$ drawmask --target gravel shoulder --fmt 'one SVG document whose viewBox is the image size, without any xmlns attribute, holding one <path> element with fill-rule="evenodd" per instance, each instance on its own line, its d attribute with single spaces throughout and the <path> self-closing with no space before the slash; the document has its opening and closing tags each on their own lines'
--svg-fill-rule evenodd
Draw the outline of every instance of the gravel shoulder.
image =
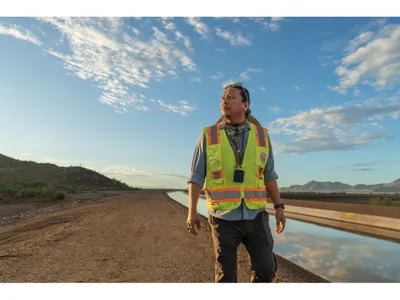
<svg viewBox="0 0 400 300">
<path fill-rule="evenodd" d="M 188 234 L 185 227 L 187 208 L 175 202 L 161 191 L 139 191 L 131 194 L 109 197 L 112 201 L 95 201 L 90 204 L 80 204 L 42 214 L 33 215 L 30 219 L 5 224 L 0 227 L 0 282 L 214 282 L 214 257 L 210 232 L 206 219 L 200 235 L 195 237 Z M 279 269 L 277 282 L 326 282 L 325 280 L 278 256 Z M 238 274 L 239 282 L 248 282 L 249 259 L 244 247 L 240 247 L 238 253 Z"/>
</svg>

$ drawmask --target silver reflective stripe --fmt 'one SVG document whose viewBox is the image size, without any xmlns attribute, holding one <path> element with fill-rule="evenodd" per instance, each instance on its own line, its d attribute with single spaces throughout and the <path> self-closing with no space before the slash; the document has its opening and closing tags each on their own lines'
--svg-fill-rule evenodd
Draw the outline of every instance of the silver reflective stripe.
<svg viewBox="0 0 400 300">
<path fill-rule="evenodd" d="M 215 191 L 207 191 L 208 198 L 213 199 L 211 200 L 228 199 L 239 198 L 240 200 L 241 196 L 240 191 L 221 191 L 223 192 Z"/>
<path fill-rule="evenodd" d="M 215 125 L 211 126 L 211 135 L 210 137 L 211 141 L 211 145 L 219 144 L 218 143 L 218 133 L 217 126 L 220 126 L 218 125 Z"/>
<path fill-rule="evenodd" d="M 262 190 L 258 191 L 245 191 L 244 193 L 244 197 L 247 199 L 254 199 L 258 198 L 259 199 L 263 199 L 267 198 L 267 194 L 266 190 Z"/>
<path fill-rule="evenodd" d="M 212 178 L 216 179 L 220 179 L 221 177 L 221 173 L 223 172 L 219 171 L 214 171 L 216 172 L 212 172 L 214 177 Z"/>
<path fill-rule="evenodd" d="M 263 128 L 261 126 L 257 126 L 257 128 L 259 139 L 260 147 L 266 147 L 265 138 L 265 136 Z"/>
</svg>

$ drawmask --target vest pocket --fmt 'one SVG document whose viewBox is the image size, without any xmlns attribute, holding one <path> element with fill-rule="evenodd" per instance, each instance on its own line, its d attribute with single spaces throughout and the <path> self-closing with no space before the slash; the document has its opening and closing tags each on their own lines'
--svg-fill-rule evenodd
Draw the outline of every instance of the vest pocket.
<svg viewBox="0 0 400 300">
<path fill-rule="evenodd" d="M 208 163 L 207 163 L 209 171 L 212 172 L 214 172 L 222 170 L 222 164 L 221 149 L 220 145 L 215 145 L 207 147 L 207 157 Z"/>
<path fill-rule="evenodd" d="M 224 183 L 224 179 L 222 178 L 218 178 L 220 179 L 213 179 L 212 182 L 213 184 L 218 185 L 223 185 Z"/>
</svg>

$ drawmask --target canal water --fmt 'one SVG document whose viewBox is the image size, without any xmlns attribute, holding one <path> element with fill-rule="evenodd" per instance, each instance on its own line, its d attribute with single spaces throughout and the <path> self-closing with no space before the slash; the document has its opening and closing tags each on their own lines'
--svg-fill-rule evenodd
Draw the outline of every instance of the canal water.
<svg viewBox="0 0 400 300">
<path fill-rule="evenodd" d="M 400 244 L 398 243 L 378 239 L 320 226 L 287 218 L 287 222 L 285 230 L 281 235 L 275 235 L 275 218 L 272 214 L 270 217 L 270 224 L 273 234 L 275 242 L 275 253 L 304 268 L 332 282 L 400 282 Z M 182 192 L 172 192 L 168 195 L 176 201 L 188 207 L 188 195 Z M 208 213 L 205 199 L 201 198 L 198 203 L 198 212 L 207 218 Z"/>
</svg>

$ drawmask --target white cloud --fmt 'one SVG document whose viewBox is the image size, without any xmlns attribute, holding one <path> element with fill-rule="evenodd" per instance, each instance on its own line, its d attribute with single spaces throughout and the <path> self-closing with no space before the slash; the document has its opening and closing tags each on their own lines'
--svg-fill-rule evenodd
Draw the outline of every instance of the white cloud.
<svg viewBox="0 0 400 300">
<path fill-rule="evenodd" d="M 210 78 L 214 80 L 218 80 L 223 78 L 224 76 L 221 72 L 217 72 L 217 73 L 211 76 Z"/>
<path fill-rule="evenodd" d="M 345 50 L 345 56 L 341 59 L 340 64 L 335 70 L 335 74 L 338 76 L 338 85 L 329 89 L 342 92 L 360 83 L 364 84 L 368 84 L 378 89 L 394 86 L 398 86 L 400 82 L 400 25 L 388 25 L 381 29 L 378 33 L 374 34 L 370 31 L 362 33 L 348 43 L 348 47 Z"/>
<path fill-rule="evenodd" d="M 112 175 L 117 176 L 133 176 L 131 175 L 137 176 L 150 177 L 155 175 L 157 173 L 130 167 L 126 166 L 115 165 L 117 166 L 109 166 L 105 167 L 102 171 L 102 173 L 108 176 Z"/>
<path fill-rule="evenodd" d="M 282 17 L 272 17 L 268 22 L 268 19 L 263 17 L 252 17 L 248 19 L 251 20 L 261 25 L 265 30 L 274 32 L 279 30 L 280 28 L 280 23 L 285 19 Z"/>
<path fill-rule="evenodd" d="M 173 17 L 161 17 L 161 21 L 164 26 L 165 29 L 171 31 L 175 30 L 176 28 L 175 24 L 174 23 L 170 21 L 168 21 L 173 19 Z"/>
<path fill-rule="evenodd" d="M 304 87 L 298 85 L 294 85 L 293 87 L 296 91 L 300 91 L 304 89 Z"/>
<path fill-rule="evenodd" d="M 219 48 L 218 48 L 215 50 L 222 53 L 226 53 L 226 50 Z"/>
<path fill-rule="evenodd" d="M 186 188 L 187 186 L 186 181 L 187 177 L 177 174 L 155 172 L 141 169 L 134 168 L 129 166 L 119 165 L 113 166 L 107 166 L 102 169 L 101 173 L 109 177 L 118 179 L 126 183 L 131 186 L 135 187 L 148 188 Z"/>
<path fill-rule="evenodd" d="M 178 105 L 167 104 L 165 103 L 161 100 L 156 100 L 152 99 L 151 102 L 155 103 L 157 105 L 163 110 L 170 112 L 177 113 L 181 115 L 186 115 L 190 112 L 192 112 L 198 108 L 194 105 L 190 105 L 187 101 L 180 101 L 179 100 Z"/>
<path fill-rule="evenodd" d="M 282 17 L 272 17 L 271 20 L 271 22 L 279 22 L 284 20 L 284 18 Z"/>
<path fill-rule="evenodd" d="M 354 92 L 354 96 L 359 96 L 360 94 L 360 90 L 356 89 L 357 90 L 354 90 L 353 94 Z"/>
<path fill-rule="evenodd" d="M 230 84 L 237 82 L 232 79 L 230 79 L 225 81 L 221 84 L 224 89 L 225 87 L 226 86 Z"/>
<path fill-rule="evenodd" d="M 227 31 L 223 31 L 223 30 L 219 28 L 215 28 L 216 35 L 221 38 L 227 40 L 232 46 L 236 46 L 251 45 L 250 41 L 241 34 L 236 35 L 236 36 L 232 33 Z"/>
<path fill-rule="evenodd" d="M 381 249 L 371 246 L 372 242 L 367 240 L 361 241 L 353 238 L 350 234 L 346 235 L 327 237 L 323 237 L 323 233 L 316 230 L 314 234 L 309 232 L 302 234 L 299 230 L 294 231 L 289 228 L 284 235 L 280 235 L 275 238 L 276 247 L 284 249 L 283 245 L 292 245 L 286 249 L 282 251 L 281 255 L 307 270 L 319 275 L 332 282 L 384 282 L 393 281 L 398 282 L 400 277 L 396 272 L 392 272 L 394 276 L 389 277 L 387 274 L 390 270 L 390 265 L 383 263 L 379 258 L 383 256 L 387 257 L 387 261 L 396 260 L 397 254 L 395 251 Z M 329 236 L 329 232 L 334 230 L 326 228 L 324 234 Z M 385 269 L 389 266 L 389 270 Z"/>
<path fill-rule="evenodd" d="M 330 85 L 326 88 L 330 91 L 335 91 L 342 95 L 348 94 L 347 93 L 347 91 L 338 86 L 332 86 Z"/>
<path fill-rule="evenodd" d="M 274 112 L 272 113 L 279 114 L 281 112 L 281 108 L 278 107 L 278 106 L 274 106 L 272 107 L 268 107 L 268 110 Z"/>
<path fill-rule="evenodd" d="M 280 28 L 280 23 L 285 19 L 282 17 L 272 17 L 268 25 L 268 28 L 272 31 L 274 32 L 279 30 Z"/>
<path fill-rule="evenodd" d="M 266 91 L 266 88 L 264 87 L 260 87 L 260 90 L 265 91 Z"/>
<path fill-rule="evenodd" d="M 189 38 L 189 37 L 183 35 L 181 32 L 177 31 L 175 33 L 177 39 L 179 40 L 183 40 L 185 46 L 187 50 L 192 51 L 193 51 L 192 47 L 191 46 L 191 42 Z"/>
<path fill-rule="evenodd" d="M 256 69 L 254 68 L 248 68 L 245 72 L 241 73 L 240 78 L 240 79 L 245 80 L 249 80 L 250 78 L 249 73 L 256 73 L 263 72 L 263 69 L 261 68 Z"/>
<path fill-rule="evenodd" d="M 359 47 L 364 45 L 365 44 L 373 37 L 373 32 L 371 31 L 366 32 L 362 33 L 352 40 L 351 39 L 348 43 L 347 49 L 346 47 L 345 52 L 352 53 L 350 52 L 355 52 Z"/>
<path fill-rule="evenodd" d="M 18 39 L 32 43 L 38 46 L 42 45 L 42 42 L 31 32 L 30 31 L 15 25 L 6 26 L 0 23 L 0 35 L 6 35 L 11 36 Z"/>
<path fill-rule="evenodd" d="M 188 81 L 195 82 L 201 82 L 201 78 L 199 77 L 195 77 L 193 78 L 192 78 Z"/>
<path fill-rule="evenodd" d="M 395 119 L 400 111 L 400 103 L 393 103 L 386 101 L 365 101 L 364 103 L 351 106 L 338 106 L 321 109 L 315 108 L 308 111 L 299 113 L 291 117 L 277 119 L 269 124 L 269 129 L 271 133 L 288 135 L 298 137 L 287 143 L 283 143 L 275 142 L 280 153 L 299 153 L 332 150 L 343 150 L 354 149 L 366 146 L 373 140 L 385 139 L 390 140 L 394 138 L 376 126 L 367 131 L 363 130 L 370 121 L 391 117 Z"/>
<path fill-rule="evenodd" d="M 207 26 L 204 22 L 203 23 L 199 17 L 188 17 L 190 18 L 186 18 L 187 23 L 191 25 L 197 33 L 201 35 L 202 38 L 206 38 L 208 35 L 209 31 Z"/>
<path fill-rule="evenodd" d="M 22 156 L 32 156 L 32 153 L 24 153 L 26 152 L 19 154 Z"/>
<path fill-rule="evenodd" d="M 131 28 L 135 35 L 138 36 L 140 35 L 140 31 L 139 30 L 135 28 Z"/>
<path fill-rule="evenodd" d="M 178 31 L 175 32 L 175 40 L 169 40 L 168 35 L 156 27 L 152 28 L 153 35 L 144 41 L 140 37 L 140 31 L 131 27 L 126 28 L 122 20 L 118 18 L 39 18 L 41 27 L 49 25 L 56 29 L 60 34 L 61 39 L 59 43 L 52 44 L 53 40 L 44 41 L 45 51 L 63 62 L 63 67 L 81 79 L 90 81 L 102 91 L 99 102 L 113 106 L 119 112 L 124 112 L 132 109 L 138 111 L 149 111 L 145 95 L 132 90 L 136 88 L 148 89 L 152 83 L 169 78 L 177 78 L 181 72 L 190 72 L 196 70 L 196 65 L 188 55 L 191 49 L 190 40 Z"/>
<path fill-rule="evenodd" d="M 248 18 L 251 20 L 263 26 L 265 30 L 266 29 L 269 29 L 269 24 L 266 18 L 262 17 L 251 17 L 253 18 Z"/>
<path fill-rule="evenodd" d="M 373 161 L 368 161 L 370 162 L 353 163 L 352 166 L 371 166 L 375 164 L 377 162 Z"/>
</svg>

